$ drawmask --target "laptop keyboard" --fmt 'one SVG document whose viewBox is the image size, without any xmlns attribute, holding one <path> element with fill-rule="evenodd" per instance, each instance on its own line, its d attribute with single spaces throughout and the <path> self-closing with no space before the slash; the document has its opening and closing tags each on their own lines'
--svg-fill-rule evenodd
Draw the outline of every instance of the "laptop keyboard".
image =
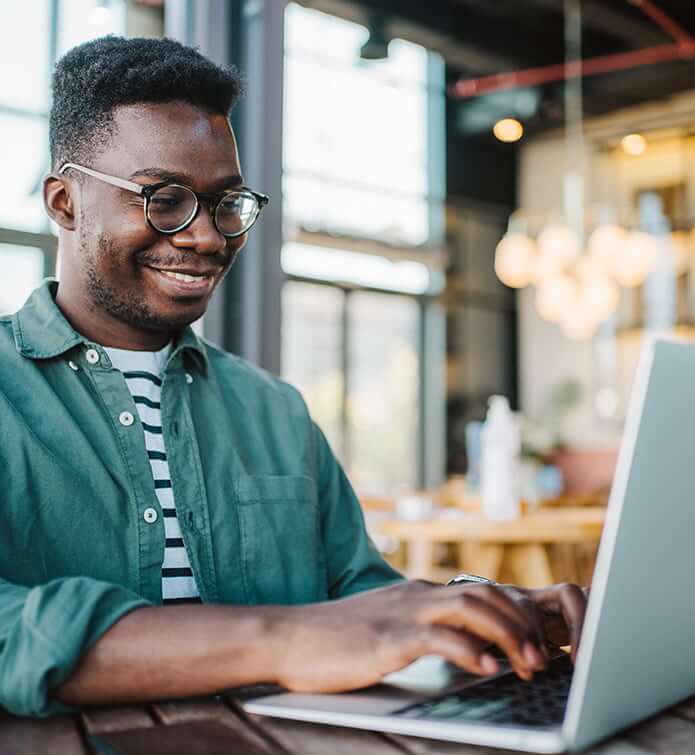
<svg viewBox="0 0 695 755">
<path fill-rule="evenodd" d="M 506 674 L 489 681 L 479 683 L 464 690 L 402 709 L 395 714 L 410 718 L 532 726 L 550 726 L 560 724 L 564 717 L 573 669 L 569 656 L 561 656 L 551 662 L 545 671 L 536 673 L 532 682 L 524 682 L 514 674 Z"/>
</svg>

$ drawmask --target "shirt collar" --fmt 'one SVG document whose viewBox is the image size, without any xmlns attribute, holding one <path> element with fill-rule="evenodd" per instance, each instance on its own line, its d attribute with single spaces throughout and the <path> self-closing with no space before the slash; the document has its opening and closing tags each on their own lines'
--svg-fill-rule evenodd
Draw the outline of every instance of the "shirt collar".
<svg viewBox="0 0 695 755">
<path fill-rule="evenodd" d="M 47 359 L 61 355 L 78 345 L 88 343 L 87 339 L 73 329 L 55 302 L 55 297 L 58 286 L 58 280 L 49 278 L 33 291 L 22 308 L 12 316 L 12 325 L 16 348 L 22 356 L 33 359 Z M 203 342 L 195 333 L 189 325 L 181 331 L 176 339 L 172 356 L 184 352 L 189 354 L 203 373 L 207 373 L 208 363 L 207 351 Z"/>
</svg>

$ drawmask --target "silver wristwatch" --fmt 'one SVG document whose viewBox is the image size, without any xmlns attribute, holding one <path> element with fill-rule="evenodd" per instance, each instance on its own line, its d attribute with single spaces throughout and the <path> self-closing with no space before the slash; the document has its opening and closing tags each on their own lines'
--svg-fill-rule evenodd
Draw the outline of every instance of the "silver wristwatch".
<svg viewBox="0 0 695 755">
<path fill-rule="evenodd" d="M 495 581 L 484 577 L 467 573 L 461 573 L 447 582 L 447 585 L 471 583 L 470 584 L 478 583 L 476 584 L 488 584 L 493 585 L 497 584 Z"/>
</svg>

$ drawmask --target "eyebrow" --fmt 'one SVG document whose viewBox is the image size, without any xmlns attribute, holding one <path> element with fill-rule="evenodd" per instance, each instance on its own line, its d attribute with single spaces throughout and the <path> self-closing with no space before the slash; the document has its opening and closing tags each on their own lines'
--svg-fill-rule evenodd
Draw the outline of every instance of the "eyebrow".
<svg viewBox="0 0 695 755">
<path fill-rule="evenodd" d="M 152 167 L 139 170 L 130 175 L 130 179 L 143 177 L 157 179 L 161 181 L 172 181 L 188 185 L 192 184 L 191 177 L 183 173 L 169 171 L 161 168 Z M 221 178 L 221 179 L 215 183 L 221 187 L 238 187 L 244 185 L 244 181 L 241 175 L 237 174 L 232 174 Z"/>
</svg>

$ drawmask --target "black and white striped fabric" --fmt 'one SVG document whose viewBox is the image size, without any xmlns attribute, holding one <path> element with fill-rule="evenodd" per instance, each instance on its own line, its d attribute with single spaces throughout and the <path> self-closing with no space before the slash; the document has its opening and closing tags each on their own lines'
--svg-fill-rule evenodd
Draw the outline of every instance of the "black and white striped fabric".
<svg viewBox="0 0 695 755">
<path fill-rule="evenodd" d="M 201 599 L 185 547 L 177 516 L 172 485 L 162 431 L 161 414 L 161 376 L 172 348 L 170 344 L 158 352 L 146 352 L 125 350 L 104 347 L 113 365 L 123 373 L 126 383 L 135 403 L 144 432 L 146 447 L 154 483 L 155 493 L 161 507 L 165 532 L 165 551 L 162 569 L 162 595 L 164 604 L 189 603 L 200 603 Z"/>
</svg>

